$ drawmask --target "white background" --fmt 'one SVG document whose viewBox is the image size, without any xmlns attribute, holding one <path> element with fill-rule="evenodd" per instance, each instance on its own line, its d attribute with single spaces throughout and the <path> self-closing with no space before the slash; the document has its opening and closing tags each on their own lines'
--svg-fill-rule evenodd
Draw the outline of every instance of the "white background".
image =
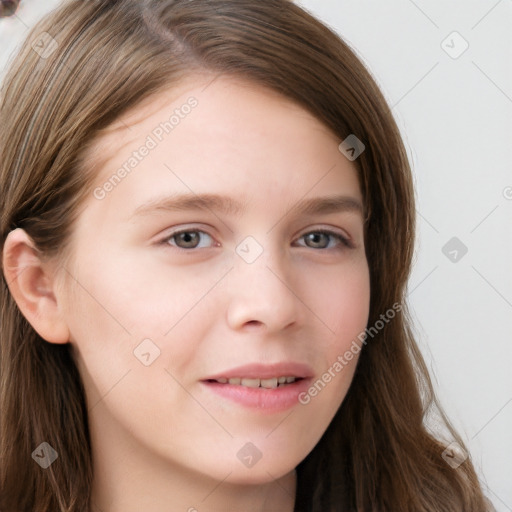
<svg viewBox="0 0 512 512">
<path fill-rule="evenodd" d="M 370 69 L 391 106 L 402 133 L 414 171 L 417 191 L 418 229 L 417 255 L 409 290 L 409 300 L 415 317 L 418 340 L 431 369 L 442 403 L 469 446 L 475 464 L 482 477 L 486 491 L 499 512 L 512 510 L 512 371 L 512 164 L 512 0 L 455 1 L 427 0 L 390 0 L 383 2 L 364 0 L 301 0 L 300 4 L 322 19 L 343 37 Z M 17 16 L 0 21 L 0 73 L 15 47 L 42 14 L 59 4 L 59 0 L 22 0 Z M 452 237 L 457 237 L 459 246 L 441 250 Z M 462 256 L 461 243 L 468 248 Z M 458 56 L 467 43 L 468 48 Z"/>
</svg>

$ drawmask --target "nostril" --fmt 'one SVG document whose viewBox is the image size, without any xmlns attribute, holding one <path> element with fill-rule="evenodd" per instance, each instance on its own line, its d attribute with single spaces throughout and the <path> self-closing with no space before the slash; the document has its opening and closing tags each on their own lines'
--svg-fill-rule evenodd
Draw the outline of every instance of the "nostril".
<svg viewBox="0 0 512 512">
<path fill-rule="evenodd" d="M 262 324 L 262 322 L 257 320 L 246 321 L 245 325 L 252 326 L 258 326 Z"/>
</svg>

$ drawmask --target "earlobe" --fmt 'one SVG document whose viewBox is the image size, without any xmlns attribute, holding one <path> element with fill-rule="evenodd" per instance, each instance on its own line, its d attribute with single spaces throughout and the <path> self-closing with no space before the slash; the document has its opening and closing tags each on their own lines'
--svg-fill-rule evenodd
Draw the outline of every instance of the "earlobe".
<svg viewBox="0 0 512 512">
<path fill-rule="evenodd" d="M 69 330 L 62 315 L 55 292 L 55 277 L 48 264 L 42 261 L 33 241 L 24 230 L 18 228 L 9 233 L 4 244 L 3 257 L 3 270 L 9 289 L 21 312 L 39 335 L 47 341 L 52 343 L 63 344 L 69 342 Z"/>
</svg>

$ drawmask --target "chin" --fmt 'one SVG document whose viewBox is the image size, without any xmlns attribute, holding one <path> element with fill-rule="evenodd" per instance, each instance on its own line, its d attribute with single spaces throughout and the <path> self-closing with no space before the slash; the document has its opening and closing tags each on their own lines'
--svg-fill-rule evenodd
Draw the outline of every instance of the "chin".
<svg viewBox="0 0 512 512">
<path fill-rule="evenodd" d="M 257 469 L 256 467 L 250 468 L 235 468 L 229 476 L 227 482 L 234 485 L 261 485 L 273 482 L 287 475 L 295 469 L 295 465 L 291 465 L 284 467 L 282 465 L 276 466 L 268 465 Z"/>
</svg>

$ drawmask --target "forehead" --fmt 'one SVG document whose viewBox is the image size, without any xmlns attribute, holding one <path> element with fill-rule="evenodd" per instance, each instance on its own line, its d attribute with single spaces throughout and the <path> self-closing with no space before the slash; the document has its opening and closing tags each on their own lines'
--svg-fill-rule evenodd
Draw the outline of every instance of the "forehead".
<svg viewBox="0 0 512 512">
<path fill-rule="evenodd" d="M 356 169 L 338 150 L 340 140 L 312 114 L 278 93 L 233 77 L 198 75 L 146 99 L 121 117 L 101 134 L 90 153 L 95 162 L 96 186 L 108 188 L 108 197 L 103 201 L 102 208 L 117 209 L 116 215 L 131 208 L 131 215 L 140 205 L 152 200 L 158 191 L 160 197 L 179 193 L 232 195 L 261 209 L 262 201 L 287 204 L 296 203 L 307 195 L 345 194 L 362 203 Z M 279 216 L 278 205 L 268 210 L 268 215 Z"/>
<path fill-rule="evenodd" d="M 168 124 L 172 115 L 187 105 L 187 101 L 194 97 L 198 105 L 186 123 L 180 123 L 185 119 L 179 118 L 180 124 L 187 125 L 187 132 L 196 131 L 195 147 L 197 151 L 205 142 L 204 137 L 217 136 L 227 142 L 255 142 L 256 136 L 263 132 L 277 133 L 281 136 L 274 140 L 275 144 L 284 143 L 286 136 L 293 137 L 295 132 L 297 145 L 295 153 L 304 145 L 311 148 L 318 139 L 317 134 L 335 144 L 340 142 L 336 136 L 315 117 L 303 108 L 277 92 L 241 78 L 229 76 L 215 76 L 205 72 L 191 75 L 172 87 L 154 94 L 140 102 L 99 133 L 87 155 L 87 161 L 97 169 L 107 171 L 121 161 L 123 156 L 128 157 L 138 144 L 152 134 L 159 146 L 172 146 L 172 142 L 183 129 L 177 125 L 172 134 L 162 131 L 162 126 Z M 299 141 L 299 136 L 308 137 Z"/>
</svg>

